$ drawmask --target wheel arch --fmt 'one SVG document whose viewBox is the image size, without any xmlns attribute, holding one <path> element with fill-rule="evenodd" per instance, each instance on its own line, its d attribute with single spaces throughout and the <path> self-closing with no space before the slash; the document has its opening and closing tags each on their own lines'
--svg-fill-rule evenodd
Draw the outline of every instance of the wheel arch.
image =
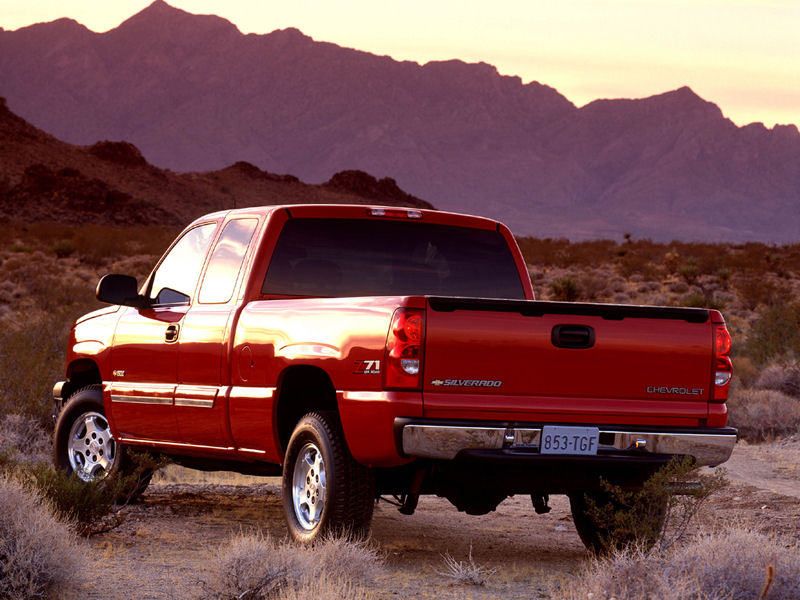
<svg viewBox="0 0 800 600">
<path fill-rule="evenodd" d="M 71 395 L 82 388 L 95 384 L 102 384 L 102 379 L 99 367 L 96 362 L 91 359 L 85 358 L 81 358 L 72 361 L 67 367 L 66 373 L 67 379 L 61 388 L 61 402 L 62 406 Z"/>
<path fill-rule="evenodd" d="M 283 456 L 288 446 L 289 440 L 296 425 L 305 414 L 316 411 L 333 411 L 338 414 L 338 402 L 335 388 L 328 374 L 321 368 L 308 365 L 297 365 L 286 368 L 280 375 L 276 392 L 275 420 L 281 453 Z"/>
</svg>

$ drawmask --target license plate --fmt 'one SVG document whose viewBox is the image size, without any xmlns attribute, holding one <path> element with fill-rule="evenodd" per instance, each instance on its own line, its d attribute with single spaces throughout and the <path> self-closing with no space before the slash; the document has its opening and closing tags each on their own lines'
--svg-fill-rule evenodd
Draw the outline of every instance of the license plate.
<svg viewBox="0 0 800 600">
<path fill-rule="evenodd" d="M 596 455 L 598 447 L 599 428 L 594 427 L 548 426 L 543 426 L 542 431 L 540 449 L 540 454 L 581 455 Z"/>
</svg>

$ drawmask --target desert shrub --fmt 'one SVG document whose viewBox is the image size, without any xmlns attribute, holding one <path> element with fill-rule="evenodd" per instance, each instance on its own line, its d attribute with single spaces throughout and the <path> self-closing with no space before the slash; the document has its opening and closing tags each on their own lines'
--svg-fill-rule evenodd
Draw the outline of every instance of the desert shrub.
<svg viewBox="0 0 800 600">
<path fill-rule="evenodd" d="M 218 600 L 238 599 L 251 600 L 283 597 L 296 598 L 314 597 L 353 598 L 363 597 L 363 591 L 353 585 L 372 582 L 381 569 L 381 558 L 365 541 L 349 541 L 342 538 L 329 537 L 309 546 L 299 546 L 286 542 L 278 542 L 260 533 L 238 535 L 216 551 L 201 585 L 204 598 Z"/>
<path fill-rule="evenodd" d="M 724 303 L 715 298 L 713 294 L 701 292 L 691 292 L 680 301 L 682 306 L 720 310 L 724 308 Z"/>
<path fill-rule="evenodd" d="M 800 303 L 785 305 L 775 305 L 764 308 L 750 328 L 744 348 L 744 352 L 758 365 L 764 365 L 774 358 L 780 357 L 793 353 L 800 356 Z"/>
<path fill-rule="evenodd" d="M 618 262 L 618 271 L 625 277 L 632 280 L 638 275 L 644 278 L 658 280 L 661 276 L 657 263 L 649 256 L 643 255 L 638 252 L 627 251 Z"/>
<path fill-rule="evenodd" d="M 791 288 L 784 283 L 778 282 L 771 278 L 765 278 L 763 271 L 745 273 L 733 279 L 734 287 L 746 309 L 753 310 L 760 306 L 770 306 L 783 305 L 791 301 Z"/>
<path fill-rule="evenodd" d="M 17 470 L 17 478 L 32 491 L 47 499 L 55 510 L 69 520 L 77 533 L 86 536 L 107 531 L 121 524 L 120 510 L 137 496 L 149 480 L 150 474 L 165 465 L 165 461 L 145 453 L 138 453 L 131 456 L 133 465 L 129 473 L 124 476 L 86 482 L 82 480 L 74 473 L 68 475 L 63 471 L 45 463 L 23 466 Z"/>
<path fill-rule="evenodd" d="M 581 296 L 581 291 L 579 283 L 575 279 L 566 277 L 557 279 L 550 284 L 551 297 L 555 300 L 571 302 L 577 301 Z"/>
<path fill-rule="evenodd" d="M 747 356 L 735 356 L 732 358 L 734 379 L 737 385 L 740 385 L 745 388 L 753 387 L 760 374 L 759 370 Z"/>
<path fill-rule="evenodd" d="M 104 266 L 109 259 L 138 254 L 154 254 L 160 256 L 179 232 L 172 228 L 157 226 L 118 227 L 92 224 L 76 225 L 43 222 L 34 224 L 6 223 L 0 230 L 0 240 L 13 240 L 7 246 L 15 252 L 31 252 L 38 248 L 51 248 L 56 255 L 61 257 L 59 250 L 67 256 L 76 255 L 89 264 L 96 266 Z"/>
<path fill-rule="evenodd" d="M 43 425 L 52 423 L 52 385 L 63 376 L 63 364 L 66 341 L 70 323 L 61 316 L 43 314 L 27 319 L 23 328 L 8 322 L 0 322 L 0 379 L 3 383 L 3 393 L 0 397 L 0 414 L 16 413 L 36 419 Z"/>
<path fill-rule="evenodd" d="M 88 561 L 85 551 L 77 542 L 67 525 L 58 519 L 48 504 L 8 476 L 0 476 L 0 598 L 11 600 L 25 600 L 63 597 L 69 589 L 74 589 L 80 584 L 84 566 Z"/>
<path fill-rule="evenodd" d="M 52 250 L 58 258 L 64 258 L 68 257 L 74 253 L 77 249 L 76 245 L 74 241 L 70 239 L 60 239 L 53 243 Z"/>
<path fill-rule="evenodd" d="M 696 282 L 697 278 L 700 273 L 700 271 L 695 260 L 691 258 L 677 266 L 676 274 L 684 280 L 687 284 L 692 285 Z"/>
<path fill-rule="evenodd" d="M 39 422 L 29 416 L 14 413 L 4 415 L 0 414 L 0 451 L 5 451 L 7 458 L 6 463 L 35 463 L 47 461 L 49 457 L 51 441 L 50 434 L 43 428 Z"/>
<path fill-rule="evenodd" d="M 518 237 L 517 242 L 527 263 L 547 266 L 568 267 L 594 267 L 605 262 L 611 262 L 616 255 L 619 247 L 616 242 L 609 240 L 597 240 L 572 243 L 565 239 Z"/>
<path fill-rule="evenodd" d="M 604 278 L 594 274 L 584 274 L 580 279 L 579 286 L 582 291 L 583 298 L 588 301 L 595 301 L 601 296 L 606 286 L 606 282 Z"/>
<path fill-rule="evenodd" d="M 636 548 L 616 552 L 607 557 L 591 561 L 578 576 L 557 589 L 553 596 L 567 600 L 611 600 L 669 599 L 678 598 L 685 600 L 750 600 L 767 597 L 771 600 L 792 600 L 800 597 L 800 547 L 795 540 L 788 540 L 770 536 L 746 529 L 731 529 L 725 532 L 701 534 L 690 542 L 665 552 L 647 554 Z M 767 570 L 771 565 L 773 576 L 767 594 L 761 595 L 768 579 Z"/>
<path fill-rule="evenodd" d="M 800 430 L 800 400 L 786 395 L 781 392 L 773 390 L 735 389 L 727 401 L 728 411 L 728 421 L 729 425 L 738 429 L 740 437 L 750 442 L 762 442 L 781 436 L 792 435 Z"/>
<path fill-rule="evenodd" d="M 786 361 L 784 362 L 771 364 L 763 370 L 755 383 L 754 387 L 761 389 L 777 390 L 787 395 L 800 399 L 800 364 L 796 361 Z"/>
<path fill-rule="evenodd" d="M 717 280 L 723 287 L 727 288 L 732 275 L 732 270 L 726 267 L 721 267 L 723 268 L 718 269 L 715 276 Z"/>
<path fill-rule="evenodd" d="M 109 481 L 100 480 L 85 482 L 78 478 L 74 473 L 70 475 L 45 463 L 41 463 L 24 468 L 19 475 L 32 492 L 37 492 L 50 501 L 54 509 L 72 521 L 75 530 L 82 535 L 88 535 L 106 529 L 103 519 L 112 512 L 116 504 L 118 492 L 115 484 Z"/>
<path fill-rule="evenodd" d="M 606 533 L 600 535 L 602 545 L 608 550 L 614 550 L 636 544 L 643 551 L 656 546 L 663 550 L 672 546 L 683 537 L 693 517 L 708 498 L 728 484 L 723 470 L 718 469 L 709 474 L 700 472 L 688 458 L 681 461 L 673 460 L 651 476 L 639 490 L 631 490 L 603 482 L 609 501 L 598 505 L 591 497 L 587 499 L 587 515 L 598 530 Z"/>
</svg>

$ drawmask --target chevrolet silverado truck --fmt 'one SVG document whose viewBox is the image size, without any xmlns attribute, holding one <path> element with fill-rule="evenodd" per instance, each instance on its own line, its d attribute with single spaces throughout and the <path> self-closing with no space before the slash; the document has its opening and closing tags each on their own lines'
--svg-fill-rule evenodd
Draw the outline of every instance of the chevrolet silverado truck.
<svg viewBox="0 0 800 600">
<path fill-rule="evenodd" d="M 87 481 L 127 472 L 135 451 L 155 452 L 192 468 L 280 476 L 288 531 L 298 541 L 310 541 L 329 531 L 368 532 L 377 498 L 395 499 L 401 513 L 412 514 L 422 494 L 438 494 L 468 514 L 485 515 L 512 494 L 530 495 L 535 512 L 546 512 L 549 494 L 568 494 L 578 532 L 588 547 L 598 547 L 598 529 L 586 518 L 587 498 L 600 497 L 602 480 L 634 489 L 674 457 L 689 457 L 698 465 L 717 465 L 729 459 L 737 433 L 726 425 L 726 402 L 731 375 L 730 338 L 720 312 L 706 309 L 535 301 L 527 266 L 508 227 L 489 219 L 434 211 L 362 206 L 291 205 L 233 210 L 206 215 L 189 225 L 166 252 L 141 288 L 133 277 L 110 273 L 97 284 L 97 299 L 112 305 L 77 319 L 69 337 L 65 380 L 55 385 L 54 459 L 59 467 Z"/>
</svg>

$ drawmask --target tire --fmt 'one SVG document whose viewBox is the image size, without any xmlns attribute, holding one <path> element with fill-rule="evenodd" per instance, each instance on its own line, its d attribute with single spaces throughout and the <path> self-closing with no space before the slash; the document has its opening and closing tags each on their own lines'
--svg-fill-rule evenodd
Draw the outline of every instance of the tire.
<svg viewBox="0 0 800 600">
<path fill-rule="evenodd" d="M 368 534 L 373 512 L 375 492 L 374 473 L 354 460 L 346 444 L 338 416 L 332 412 L 313 412 L 306 415 L 298 422 L 290 439 L 284 462 L 282 488 L 283 504 L 289 535 L 298 542 L 309 543 L 328 535 L 342 535 L 353 538 L 362 538 Z"/>
<path fill-rule="evenodd" d="M 91 385 L 75 391 L 67 401 L 57 420 L 54 433 L 53 456 L 55 466 L 70 475 L 74 474 L 85 482 L 124 477 L 132 474 L 136 467 L 127 448 L 116 442 L 110 430 L 103 405 L 101 385 Z M 120 500 L 134 501 L 144 492 L 152 477 L 154 471 L 145 468 L 133 482 L 120 492 Z"/>
<path fill-rule="evenodd" d="M 658 541 L 666 519 L 668 502 L 666 498 L 655 506 L 626 508 L 621 505 L 610 493 L 602 491 L 576 492 L 569 496 L 573 521 L 579 536 L 586 548 L 598 555 L 605 554 L 616 548 L 628 546 L 632 544 L 641 544 L 648 549 Z M 598 523 L 597 513 L 605 510 L 616 511 L 632 511 L 637 526 L 635 531 L 622 529 L 617 523 Z M 592 503 L 597 510 L 592 510 Z"/>
</svg>

